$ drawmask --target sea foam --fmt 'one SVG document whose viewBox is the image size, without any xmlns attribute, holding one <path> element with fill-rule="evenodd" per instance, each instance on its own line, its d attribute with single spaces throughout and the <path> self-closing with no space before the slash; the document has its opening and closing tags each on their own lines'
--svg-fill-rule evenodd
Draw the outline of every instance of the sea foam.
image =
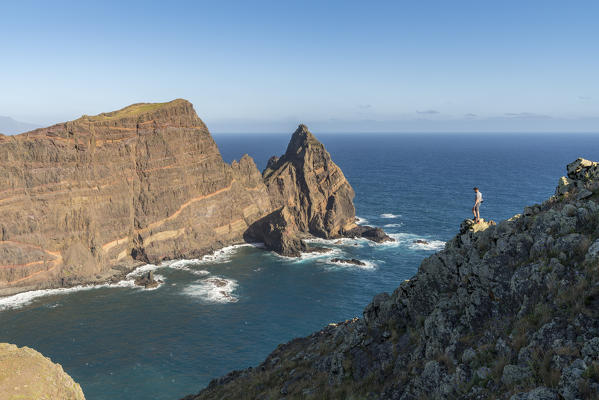
<svg viewBox="0 0 599 400">
<path fill-rule="evenodd" d="M 396 242 L 385 242 L 391 245 L 395 243 L 398 246 L 403 246 L 407 247 L 412 250 L 440 251 L 444 249 L 446 242 L 438 240 L 435 240 L 425 237 L 409 233 L 397 233 L 388 235 L 396 240 Z M 422 240 L 428 243 L 415 243 L 419 240 Z"/>
<path fill-rule="evenodd" d="M 233 293 L 238 286 L 238 284 L 236 280 L 219 277 L 211 277 L 200 280 L 193 284 L 187 286 L 182 292 L 186 295 L 198 298 L 207 303 L 229 303 L 238 301 L 238 297 Z"/>
<path fill-rule="evenodd" d="M 93 285 L 80 285 L 67 288 L 45 289 L 30 291 L 16 294 L 11 296 L 0 298 L 0 311 L 12 309 L 17 309 L 30 304 L 35 300 L 42 297 L 57 295 L 62 295 L 82 291 L 103 288 L 130 288 L 143 289 L 143 288 L 134 284 L 133 280 L 124 280 L 116 283 Z"/>
<path fill-rule="evenodd" d="M 358 216 L 354 217 L 356 218 L 356 223 L 360 225 L 364 225 L 364 224 L 368 223 L 368 220 L 364 218 Z"/>
<path fill-rule="evenodd" d="M 384 214 L 380 214 L 381 219 L 382 218 L 389 219 L 394 219 L 399 217 L 402 216 L 398 214 L 386 213 L 382 213 Z"/>
<path fill-rule="evenodd" d="M 349 263 L 341 262 L 334 262 L 330 259 L 324 262 L 328 265 L 336 266 L 335 267 L 335 268 L 339 268 L 340 267 L 346 269 L 346 268 L 355 269 L 374 270 L 377 266 L 375 262 L 367 260 L 359 260 L 365 264 L 366 265 L 358 265 Z"/>
</svg>

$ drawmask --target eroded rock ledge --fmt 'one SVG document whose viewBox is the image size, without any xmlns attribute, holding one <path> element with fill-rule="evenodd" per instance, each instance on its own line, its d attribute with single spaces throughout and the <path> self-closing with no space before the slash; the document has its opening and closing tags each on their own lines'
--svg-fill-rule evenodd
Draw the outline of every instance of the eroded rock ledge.
<svg viewBox="0 0 599 400">
<path fill-rule="evenodd" d="M 561 179 L 555 195 L 543 203 L 524 208 L 524 212 L 498 224 L 463 222 L 457 236 L 448 242 L 445 249 L 425 259 L 413 279 L 403 282 L 392 294 L 380 293 L 365 309 L 362 318 L 329 325 L 320 331 L 279 346 L 257 367 L 235 372 L 214 380 L 201 393 L 185 398 L 191 400 L 234 398 L 239 399 L 336 399 L 349 398 L 372 399 L 468 399 L 553 400 L 596 399 L 599 392 L 599 168 L 597 163 L 579 159 L 567 166 L 568 176 Z"/>
</svg>

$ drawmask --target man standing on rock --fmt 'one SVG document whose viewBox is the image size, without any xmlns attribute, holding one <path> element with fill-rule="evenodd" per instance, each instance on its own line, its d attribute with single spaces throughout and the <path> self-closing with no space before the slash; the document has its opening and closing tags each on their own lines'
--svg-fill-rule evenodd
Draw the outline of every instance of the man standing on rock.
<svg viewBox="0 0 599 400">
<path fill-rule="evenodd" d="M 473 189 L 476 195 L 475 199 L 475 203 L 472 209 L 475 219 L 475 223 L 479 223 L 480 221 L 480 215 L 479 210 L 480 206 L 483 201 L 482 194 L 479 190 L 478 187 L 474 187 Z"/>
</svg>

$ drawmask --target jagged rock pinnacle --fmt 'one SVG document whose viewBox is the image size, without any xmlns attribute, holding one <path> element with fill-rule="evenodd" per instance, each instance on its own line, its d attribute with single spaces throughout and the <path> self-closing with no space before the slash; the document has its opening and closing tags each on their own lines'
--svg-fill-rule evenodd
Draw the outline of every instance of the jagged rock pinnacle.
<svg viewBox="0 0 599 400">
<path fill-rule="evenodd" d="M 307 126 L 301 123 L 293 134 L 286 151 L 285 155 L 291 156 L 300 152 L 301 149 L 306 147 L 310 144 L 315 144 L 322 145 L 314 136 L 309 130 Z"/>
</svg>

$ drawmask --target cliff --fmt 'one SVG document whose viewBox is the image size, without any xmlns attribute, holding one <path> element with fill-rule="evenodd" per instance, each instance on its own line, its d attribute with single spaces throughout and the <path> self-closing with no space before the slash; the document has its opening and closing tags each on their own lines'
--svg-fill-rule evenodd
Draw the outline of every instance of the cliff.
<svg viewBox="0 0 599 400">
<path fill-rule="evenodd" d="M 329 325 L 320 331 L 280 346 L 258 367 L 232 373 L 213 381 L 197 395 L 187 396 L 187 400 L 234 398 L 247 399 L 464 399 L 556 400 L 598 399 L 599 389 L 599 164 L 579 159 L 568 165 L 568 176 L 561 178 L 555 196 L 542 203 L 525 208 L 524 212 L 498 224 L 465 222 L 444 250 L 425 259 L 414 277 L 402 283 L 392 294 L 378 294 L 365 309 L 362 318 Z"/>
<path fill-rule="evenodd" d="M 302 125 L 293 135 L 286 153 L 274 167 L 271 162 L 263 177 L 247 154 L 230 165 L 224 162 L 211 135 L 188 101 L 179 99 L 166 103 L 138 103 L 113 112 L 91 116 L 14 136 L 0 135 L 0 296 L 35 289 L 114 280 L 141 263 L 157 263 L 164 259 L 195 258 L 225 246 L 249 240 L 264 241 L 268 249 L 295 256 L 307 248 L 301 238 L 311 234 L 323 237 L 336 237 L 349 228 L 360 229 L 354 223 L 353 190 L 322 144 Z"/>
<path fill-rule="evenodd" d="M 67 400 L 84 400 L 85 398 L 80 386 L 68 374 L 64 372 L 60 364 L 56 364 L 38 352 L 28 347 L 19 348 L 14 345 L 6 343 L 0 343 L 0 399 L 5 400 L 38 399 Z"/>
<path fill-rule="evenodd" d="M 248 155 L 230 165 L 224 163 L 216 145 L 203 122 L 198 118 L 191 104 L 183 99 L 166 103 L 133 105 L 118 111 L 92 116 L 14 136 L 0 138 L 0 295 L 36 288 L 102 280 L 118 272 L 120 266 L 130 267 L 141 262 L 158 262 L 163 259 L 197 256 L 223 246 L 241 241 L 244 232 L 251 223 L 272 210 L 266 188 L 252 159 Z"/>
</svg>

